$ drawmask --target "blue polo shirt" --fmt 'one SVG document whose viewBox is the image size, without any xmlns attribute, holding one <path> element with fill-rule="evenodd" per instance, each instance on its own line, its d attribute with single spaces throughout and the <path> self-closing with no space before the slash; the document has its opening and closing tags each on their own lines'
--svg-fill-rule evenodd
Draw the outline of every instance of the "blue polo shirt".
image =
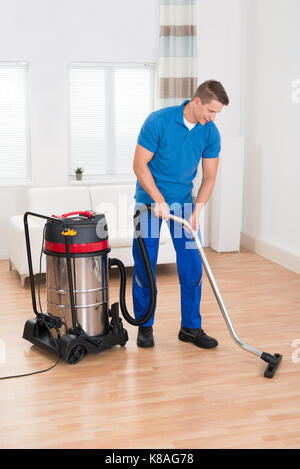
<svg viewBox="0 0 300 469">
<path fill-rule="evenodd" d="M 216 125 L 211 121 L 204 125 L 197 123 L 190 132 L 183 120 L 183 113 L 184 105 L 190 101 L 186 100 L 182 105 L 164 108 L 150 114 L 142 126 L 137 143 L 154 154 L 148 165 L 157 186 L 169 205 L 175 202 L 184 203 L 192 202 L 193 181 L 196 176 L 198 166 L 201 158 L 218 158 L 221 146 L 220 135 Z M 135 197 L 136 202 L 146 204 L 153 203 L 153 200 L 137 181 Z"/>
</svg>

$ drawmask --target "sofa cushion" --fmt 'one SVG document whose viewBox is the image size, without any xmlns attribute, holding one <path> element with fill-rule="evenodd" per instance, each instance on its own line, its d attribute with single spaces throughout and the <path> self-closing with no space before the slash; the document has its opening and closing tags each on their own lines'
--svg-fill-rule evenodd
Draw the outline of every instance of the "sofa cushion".
<svg viewBox="0 0 300 469">
<path fill-rule="evenodd" d="M 29 211 L 30 211 L 44 215 L 51 216 L 54 214 L 58 216 L 68 212 L 90 210 L 91 206 L 90 194 L 87 187 L 53 187 L 49 188 L 33 188 L 29 189 Z"/>
<path fill-rule="evenodd" d="M 118 246 L 129 246 L 132 244 L 133 226 L 133 215 L 135 202 L 134 197 L 135 189 L 135 185 L 129 185 L 121 184 L 119 185 L 110 185 L 94 186 L 90 187 L 92 209 L 98 213 L 104 213 L 106 217 L 108 228 L 109 240 L 111 247 Z"/>
</svg>

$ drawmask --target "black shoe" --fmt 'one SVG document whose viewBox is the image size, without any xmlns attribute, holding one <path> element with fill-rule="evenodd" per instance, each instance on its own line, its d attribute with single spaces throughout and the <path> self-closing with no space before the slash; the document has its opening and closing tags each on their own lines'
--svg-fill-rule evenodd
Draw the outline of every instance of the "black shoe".
<svg viewBox="0 0 300 469">
<path fill-rule="evenodd" d="M 154 345 L 153 329 L 152 326 L 140 326 L 138 330 L 137 343 L 138 347 L 153 347 Z"/>
<path fill-rule="evenodd" d="M 203 348 L 208 349 L 216 347 L 218 344 L 217 340 L 211 337 L 206 335 L 204 331 L 201 329 L 190 329 L 183 327 L 182 326 L 178 336 L 179 340 L 186 342 L 191 342 L 197 346 Z"/>
</svg>

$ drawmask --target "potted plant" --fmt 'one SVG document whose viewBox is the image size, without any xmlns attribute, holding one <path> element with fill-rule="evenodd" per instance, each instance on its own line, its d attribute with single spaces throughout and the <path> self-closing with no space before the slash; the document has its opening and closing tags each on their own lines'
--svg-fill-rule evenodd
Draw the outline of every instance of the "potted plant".
<svg viewBox="0 0 300 469">
<path fill-rule="evenodd" d="M 82 180 L 82 175 L 84 171 L 85 170 L 81 167 L 77 167 L 75 170 L 76 180 Z"/>
</svg>

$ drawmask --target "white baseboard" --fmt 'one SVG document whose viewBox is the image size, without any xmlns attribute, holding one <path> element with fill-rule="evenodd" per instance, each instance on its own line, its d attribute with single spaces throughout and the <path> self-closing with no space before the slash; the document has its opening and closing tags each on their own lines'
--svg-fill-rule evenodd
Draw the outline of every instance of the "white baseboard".
<svg viewBox="0 0 300 469">
<path fill-rule="evenodd" d="M 1 252 L 0 250 L 0 260 L 8 260 L 8 252 Z"/>
<path fill-rule="evenodd" d="M 241 246 L 262 256 L 288 269 L 300 274 L 300 257 L 296 255 L 290 253 L 266 242 L 261 240 L 259 240 L 252 236 L 242 232 L 241 235 Z"/>
</svg>

